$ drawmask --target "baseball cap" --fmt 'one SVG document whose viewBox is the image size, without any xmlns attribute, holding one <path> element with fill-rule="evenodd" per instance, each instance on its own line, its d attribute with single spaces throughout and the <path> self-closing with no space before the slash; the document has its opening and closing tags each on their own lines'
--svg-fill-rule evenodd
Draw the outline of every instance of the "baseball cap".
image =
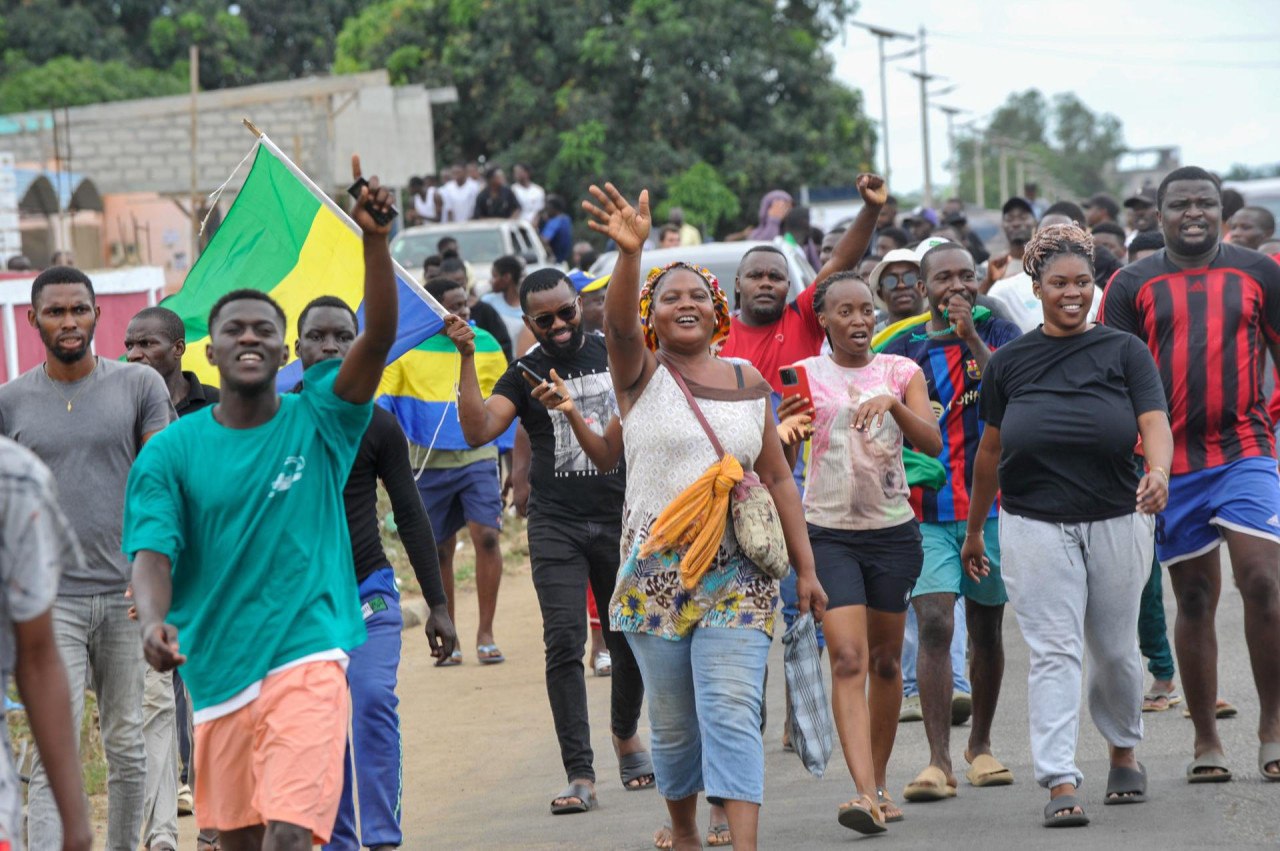
<svg viewBox="0 0 1280 851">
<path fill-rule="evenodd" d="M 1012 209 L 1021 208 L 1035 216 L 1035 210 L 1031 202 L 1024 198 L 1019 196 L 1013 196 L 1006 201 L 1001 209 L 1002 215 L 1009 213 Z"/>
<path fill-rule="evenodd" d="M 945 225 L 963 226 L 963 225 L 967 224 L 967 217 L 964 211 L 956 211 L 947 215 L 943 221 Z"/>
<path fill-rule="evenodd" d="M 936 212 L 932 209 L 921 206 L 917 206 L 902 219 L 904 223 L 917 219 L 922 219 L 934 226 L 938 226 L 938 217 Z"/>
<path fill-rule="evenodd" d="M 566 276 L 575 289 L 579 294 L 596 290 L 606 285 L 609 277 L 608 275 L 596 277 L 585 271 L 575 269 Z"/>
<path fill-rule="evenodd" d="M 1125 200 L 1123 205 L 1127 208 L 1131 208 L 1137 206 L 1157 206 L 1157 197 L 1154 191 L 1145 187 Z"/>
<path fill-rule="evenodd" d="M 880 279 L 886 267 L 895 263 L 910 263 L 918 267 L 919 261 L 916 252 L 908 248 L 900 248 L 888 252 L 874 268 L 868 278 L 868 282 L 874 292 L 879 286 Z M 942 239 L 938 241 L 944 242 L 948 240 Z M 934 240 L 925 240 L 929 242 Z"/>
</svg>

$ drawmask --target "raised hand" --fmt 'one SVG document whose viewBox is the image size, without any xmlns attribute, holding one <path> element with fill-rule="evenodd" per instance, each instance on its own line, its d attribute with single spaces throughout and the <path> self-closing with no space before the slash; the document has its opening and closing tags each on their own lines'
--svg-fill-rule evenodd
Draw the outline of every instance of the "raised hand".
<svg viewBox="0 0 1280 851">
<path fill-rule="evenodd" d="M 395 203 L 390 189 L 380 185 L 379 179 L 375 176 L 368 180 L 368 184 L 362 188 L 360 196 L 351 215 L 366 236 L 380 235 L 384 237 L 389 234 L 394 220 L 388 220 L 386 224 L 380 225 L 365 207 L 368 202 L 381 213 L 388 213 Z M 362 176 L 359 155 L 352 155 L 353 181 L 359 181 Z"/>
<path fill-rule="evenodd" d="M 856 183 L 859 193 L 865 203 L 875 206 L 882 206 L 887 202 L 888 196 L 887 184 L 884 178 L 878 175 L 867 173 L 858 175 Z"/>
<path fill-rule="evenodd" d="M 467 356 L 473 355 L 475 351 L 475 332 L 468 322 L 453 314 L 444 317 L 446 335 L 462 355 Z"/>
<path fill-rule="evenodd" d="M 553 368 L 549 373 L 548 382 L 536 383 L 526 373 L 526 378 L 533 386 L 531 393 L 532 398 L 542 404 L 550 410 L 558 411 L 567 415 L 574 410 L 574 405 L 571 395 L 564 382 Z"/>
<path fill-rule="evenodd" d="M 640 193 L 636 206 L 632 207 L 612 183 L 606 183 L 604 190 L 593 184 L 588 189 L 600 206 L 584 200 L 581 208 L 593 218 L 588 220 L 589 227 L 613 240 L 621 253 L 636 254 L 641 250 L 650 233 L 651 221 L 648 193 L 646 189 Z"/>
</svg>

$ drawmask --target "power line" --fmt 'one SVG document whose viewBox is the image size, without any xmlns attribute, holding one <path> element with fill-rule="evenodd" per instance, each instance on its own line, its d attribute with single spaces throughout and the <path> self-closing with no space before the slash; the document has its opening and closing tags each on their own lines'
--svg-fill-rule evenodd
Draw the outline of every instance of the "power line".
<svg viewBox="0 0 1280 851">
<path fill-rule="evenodd" d="M 1142 36 L 1139 40 L 1132 36 L 1086 36 L 1082 37 L 1040 33 L 1019 34 L 1015 33 L 993 33 L 989 31 L 966 32 L 938 30 L 933 32 L 940 37 L 949 39 L 978 40 L 1001 40 L 1022 42 L 1033 41 L 1046 41 L 1058 44 L 1065 42 L 1087 44 L 1113 44 L 1131 46 L 1137 43 L 1146 45 L 1171 44 L 1230 43 L 1280 43 L 1280 33 L 1266 34 L 1255 34 L 1251 33 L 1162 37 Z"/>
<path fill-rule="evenodd" d="M 1168 56 L 1152 57 L 1118 57 L 1113 54 L 1105 53 L 1047 49 L 1040 46 L 999 41 L 986 42 L 1004 51 L 1031 53 L 1040 56 L 1051 56 L 1128 67 L 1149 67 L 1162 64 L 1166 66 L 1253 70 L 1280 69 L 1280 62 L 1272 61 L 1222 61 L 1173 58 Z M 964 37 L 964 42 L 971 44 L 984 42 L 980 37 L 972 38 Z"/>
</svg>

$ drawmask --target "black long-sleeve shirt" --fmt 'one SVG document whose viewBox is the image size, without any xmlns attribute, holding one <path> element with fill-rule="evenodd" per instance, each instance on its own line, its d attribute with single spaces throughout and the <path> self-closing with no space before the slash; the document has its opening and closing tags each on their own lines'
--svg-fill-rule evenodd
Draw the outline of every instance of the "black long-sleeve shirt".
<svg viewBox="0 0 1280 851">
<path fill-rule="evenodd" d="M 441 580 L 435 538 L 413 476 L 406 438 L 394 415 L 380 407 L 374 406 L 371 422 L 363 437 L 344 490 L 344 501 L 358 583 L 389 564 L 381 543 L 379 518 L 377 512 L 377 483 L 380 478 L 389 496 L 400 536 L 411 564 L 428 604 L 434 606 L 447 602 Z"/>
</svg>

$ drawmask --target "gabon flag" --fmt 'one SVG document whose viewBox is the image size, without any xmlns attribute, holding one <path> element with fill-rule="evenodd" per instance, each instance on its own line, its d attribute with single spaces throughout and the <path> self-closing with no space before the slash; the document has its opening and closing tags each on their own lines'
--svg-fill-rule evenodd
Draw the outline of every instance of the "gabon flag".
<svg viewBox="0 0 1280 851">
<path fill-rule="evenodd" d="M 203 383 L 218 387 L 220 375 L 203 354 L 209 340 L 208 317 L 211 307 L 223 295 L 235 289 L 248 288 L 266 292 L 282 306 L 287 316 L 286 341 L 291 358 L 297 336 L 296 319 L 307 303 L 322 294 L 340 297 L 355 309 L 362 328 L 364 320 L 362 303 L 364 283 L 363 247 L 359 226 L 263 134 L 258 139 L 250 173 L 220 227 L 188 275 L 182 289 L 162 303 L 180 315 L 187 329 L 187 345 L 192 354 L 184 360 L 184 367 L 196 373 Z M 443 329 L 445 311 L 399 264 L 395 264 L 399 301 L 399 322 L 389 364 Z M 285 392 L 302 379 L 301 363 L 294 358 L 279 371 L 276 387 Z"/>
</svg>

